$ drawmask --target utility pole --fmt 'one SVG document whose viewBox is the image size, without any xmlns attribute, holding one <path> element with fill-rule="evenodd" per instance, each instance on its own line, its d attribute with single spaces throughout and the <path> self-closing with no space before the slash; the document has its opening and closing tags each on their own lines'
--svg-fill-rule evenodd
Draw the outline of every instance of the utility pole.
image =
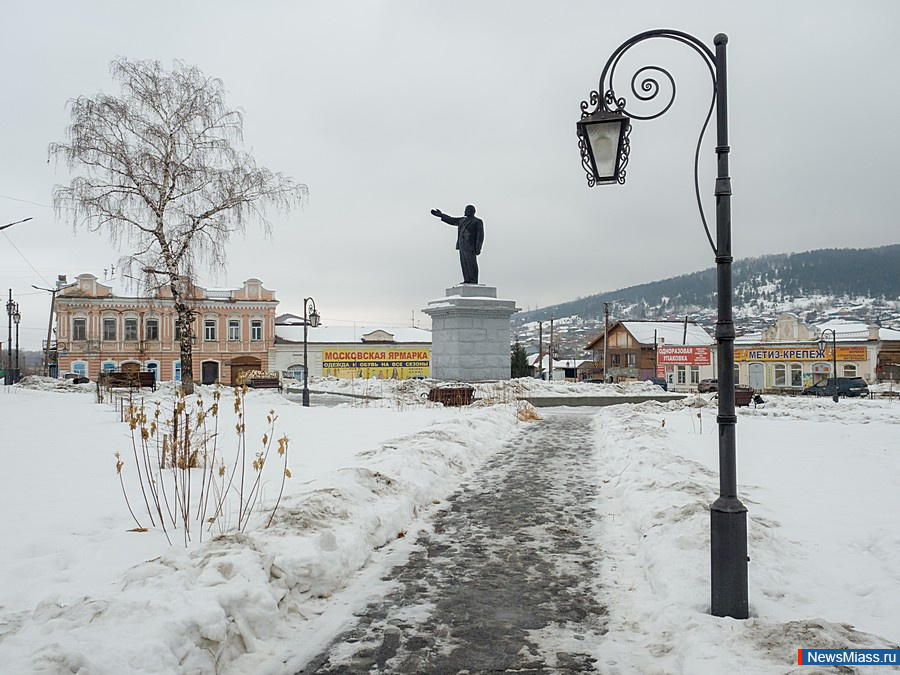
<svg viewBox="0 0 900 675">
<path fill-rule="evenodd" d="M 32 285 L 32 287 L 38 290 L 43 290 L 51 293 L 51 301 L 49 317 L 47 337 L 44 352 L 44 358 L 42 368 L 42 375 L 50 377 L 50 358 L 49 358 L 56 296 L 59 292 L 68 286 L 66 275 L 58 275 L 55 289 L 50 289 L 39 287 Z"/>
<path fill-rule="evenodd" d="M 542 371 L 543 363 L 542 365 L 543 355 L 543 345 L 542 328 L 543 322 L 539 320 L 539 351 L 537 364 L 538 366 L 538 371 L 539 379 L 543 379 L 542 376 Z"/>
<path fill-rule="evenodd" d="M 609 303 L 604 301 L 604 316 L 605 322 L 603 356 L 603 377 L 605 382 L 608 382 L 607 357 L 608 336 L 609 328 Z"/>
<path fill-rule="evenodd" d="M 553 374 L 553 337 L 554 319 L 555 318 L 551 317 L 550 324 L 550 332 L 548 344 L 548 382 L 552 380 Z"/>
</svg>

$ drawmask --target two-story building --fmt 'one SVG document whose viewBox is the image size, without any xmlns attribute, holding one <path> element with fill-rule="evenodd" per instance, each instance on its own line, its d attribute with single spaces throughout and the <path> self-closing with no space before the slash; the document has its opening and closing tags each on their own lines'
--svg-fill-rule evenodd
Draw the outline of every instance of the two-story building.
<svg viewBox="0 0 900 675">
<path fill-rule="evenodd" d="M 117 291 L 112 283 L 101 283 L 91 273 L 77 276 L 75 284 L 61 291 L 56 299 L 57 333 L 56 351 L 59 374 L 72 373 L 94 380 L 100 371 L 153 371 L 160 381 L 181 379 L 180 339 L 173 299 L 166 285 L 148 297 L 130 296 Z M 273 292 L 265 289 L 259 279 L 247 279 L 240 288 L 207 289 L 195 286 L 190 290 L 189 303 L 194 316 L 192 361 L 195 381 L 207 384 L 218 382 L 237 384 L 240 373 L 249 370 L 268 370 L 269 352 L 275 342 L 275 309 L 278 303 Z"/>
<path fill-rule="evenodd" d="M 704 328 L 691 321 L 636 321 L 616 321 L 608 330 L 608 334 L 602 333 L 584 348 L 595 353 L 596 372 L 592 377 L 601 377 L 613 382 L 650 379 L 663 376 L 674 389 L 695 387 L 701 379 L 714 377 L 713 339 Z M 608 371 L 603 374 L 604 352 Z"/>
</svg>

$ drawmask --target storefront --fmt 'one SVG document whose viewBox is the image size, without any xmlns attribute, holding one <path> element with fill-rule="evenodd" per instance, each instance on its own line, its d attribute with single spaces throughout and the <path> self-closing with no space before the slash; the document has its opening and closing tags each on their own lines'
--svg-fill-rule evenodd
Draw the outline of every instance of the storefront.
<svg viewBox="0 0 900 675">
<path fill-rule="evenodd" d="M 797 393 L 821 380 L 831 377 L 862 377 L 868 382 L 874 381 L 878 339 L 877 327 L 870 328 L 862 323 L 837 320 L 811 327 L 805 325 L 795 314 L 784 314 L 768 329 L 760 334 L 739 337 L 735 342 L 735 366 L 737 382 L 746 384 L 758 391 Z M 824 331 L 829 339 L 820 341 Z M 834 331 L 833 341 L 830 332 Z"/>
</svg>

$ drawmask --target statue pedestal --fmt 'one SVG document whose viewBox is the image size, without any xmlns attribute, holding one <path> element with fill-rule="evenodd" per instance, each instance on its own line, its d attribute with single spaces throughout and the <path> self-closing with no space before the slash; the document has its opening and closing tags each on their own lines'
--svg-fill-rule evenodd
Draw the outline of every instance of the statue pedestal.
<svg viewBox="0 0 900 675">
<path fill-rule="evenodd" d="M 497 299 L 497 288 L 478 284 L 461 284 L 446 289 L 446 297 L 430 301 L 423 312 L 432 317 L 432 344 L 431 377 L 435 379 L 470 382 L 509 379 L 511 371 L 510 316 L 521 309 L 515 306 L 515 301 Z"/>
</svg>

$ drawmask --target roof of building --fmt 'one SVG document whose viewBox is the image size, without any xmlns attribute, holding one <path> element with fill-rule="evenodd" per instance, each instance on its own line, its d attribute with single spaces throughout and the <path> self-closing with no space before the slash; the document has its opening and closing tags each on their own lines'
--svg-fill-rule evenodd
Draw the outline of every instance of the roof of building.
<svg viewBox="0 0 900 675">
<path fill-rule="evenodd" d="M 398 343 L 432 343 L 432 334 L 430 330 L 411 327 L 373 326 L 321 326 L 308 328 L 307 342 L 319 344 L 362 344 L 365 336 L 382 331 L 392 337 L 392 341 Z M 288 342 L 303 343 L 303 320 L 301 316 L 298 322 L 292 320 L 288 323 L 280 323 L 279 320 L 286 316 L 290 316 L 297 320 L 293 315 L 281 315 L 276 321 L 275 333 L 277 338 Z M 372 344 L 384 343 L 384 340 L 378 340 Z M 386 339 L 391 342 L 391 337 Z"/>
<path fill-rule="evenodd" d="M 713 344 L 714 340 L 704 328 L 693 322 L 687 322 L 687 329 L 685 334 L 685 325 L 683 321 L 622 321 L 621 323 L 640 344 L 654 345 L 654 335 L 659 340 L 663 340 L 665 345 L 708 345 Z"/>
</svg>

